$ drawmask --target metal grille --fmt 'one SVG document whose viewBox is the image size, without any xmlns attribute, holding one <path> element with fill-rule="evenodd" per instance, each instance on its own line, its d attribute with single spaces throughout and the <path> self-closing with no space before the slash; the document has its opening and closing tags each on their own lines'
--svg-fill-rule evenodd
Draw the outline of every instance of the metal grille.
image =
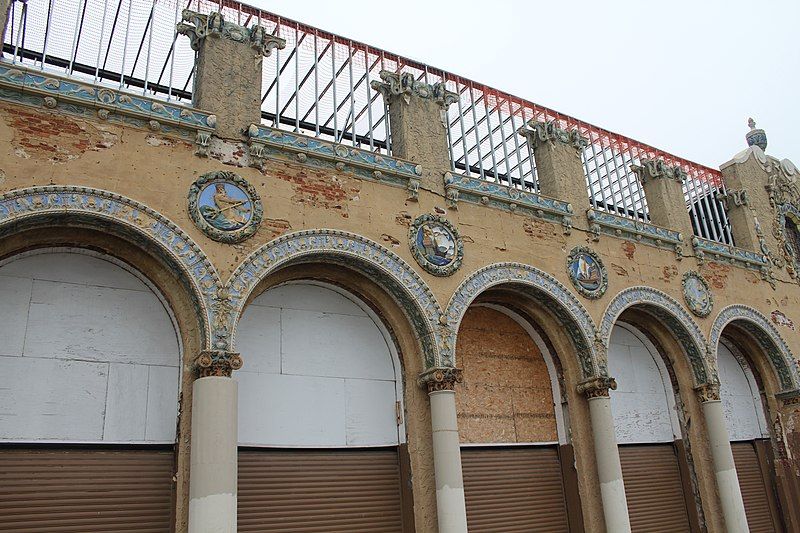
<svg viewBox="0 0 800 533">
<path fill-rule="evenodd" d="M 4 43 L 5 60 L 57 71 L 126 90 L 190 103 L 195 59 L 187 38 L 176 36 L 175 27 L 184 8 L 206 14 L 218 10 L 226 19 L 247 27 L 260 25 L 286 41 L 286 47 L 265 58 L 263 74 L 262 121 L 274 127 L 345 143 L 378 152 L 391 153 L 390 127 L 384 101 L 370 86 L 382 70 L 411 73 L 417 80 L 432 84 L 441 82 L 458 95 L 457 103 L 450 106 L 447 117 L 451 170 L 538 193 L 536 167 L 531 148 L 517 130 L 530 120 L 553 121 L 562 129 L 575 130 L 590 140 L 584 154 L 588 206 L 633 219 L 648 221 L 647 202 L 630 166 L 644 159 L 663 159 L 667 164 L 680 166 L 690 177 L 683 191 L 697 236 L 732 244 L 726 213 L 716 198 L 717 191 L 724 191 L 720 172 L 677 157 L 647 145 L 442 70 L 230 0 L 14 0 Z"/>
</svg>

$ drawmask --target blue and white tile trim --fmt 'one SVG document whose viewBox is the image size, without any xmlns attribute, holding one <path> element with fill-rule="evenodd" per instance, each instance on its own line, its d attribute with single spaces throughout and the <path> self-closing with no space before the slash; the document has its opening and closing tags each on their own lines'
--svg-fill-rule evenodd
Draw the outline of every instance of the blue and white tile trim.
<svg viewBox="0 0 800 533">
<path fill-rule="evenodd" d="M 769 267 L 769 261 L 766 255 L 756 252 L 701 238 L 695 236 L 692 240 L 692 244 L 696 255 L 700 261 L 709 260 L 725 261 L 735 266 L 742 266 L 753 269 L 760 270 Z"/>
<path fill-rule="evenodd" d="M 683 237 L 679 232 L 640 221 L 618 216 L 611 213 L 589 208 L 587 212 L 590 232 L 594 233 L 594 240 L 599 240 L 601 233 L 674 251 L 679 259 L 682 257 L 682 251 Z"/>
</svg>

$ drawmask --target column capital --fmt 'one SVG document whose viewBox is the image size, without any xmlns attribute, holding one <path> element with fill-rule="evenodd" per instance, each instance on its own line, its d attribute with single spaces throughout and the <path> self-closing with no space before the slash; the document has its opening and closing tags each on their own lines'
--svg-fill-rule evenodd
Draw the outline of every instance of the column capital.
<svg viewBox="0 0 800 533">
<path fill-rule="evenodd" d="M 412 73 L 398 73 L 382 70 L 379 74 L 382 81 L 371 81 L 371 87 L 382 94 L 387 101 L 396 97 L 401 97 L 406 104 L 410 103 L 412 95 L 425 99 L 431 100 L 441 105 L 445 108 L 458 100 L 458 95 L 446 89 L 445 83 L 439 82 L 431 85 L 417 80 Z"/>
<path fill-rule="evenodd" d="M 576 389 L 579 394 L 584 394 L 589 399 L 600 397 L 610 397 L 609 391 L 618 389 L 616 381 L 613 377 L 605 376 L 596 376 L 580 382 L 576 387 Z"/>
<path fill-rule="evenodd" d="M 577 128 L 570 131 L 560 128 L 554 120 L 544 122 L 532 120 L 518 130 L 520 134 L 527 138 L 530 143 L 534 147 L 546 142 L 554 143 L 559 142 L 571 146 L 577 150 L 583 150 L 588 144 L 588 139 L 581 136 Z"/>
<path fill-rule="evenodd" d="M 418 378 L 418 384 L 422 387 L 427 389 L 429 393 L 439 391 L 451 391 L 455 390 L 455 384 L 463 382 L 463 369 L 452 367 L 438 367 L 429 369 L 420 374 Z"/>
<path fill-rule="evenodd" d="M 182 21 L 178 23 L 176 29 L 178 33 L 189 37 L 192 50 L 199 51 L 203 40 L 207 37 L 222 38 L 240 43 L 247 44 L 261 55 L 268 57 L 274 48 L 283 49 L 286 44 L 285 40 L 268 33 L 264 27 L 256 25 L 249 28 L 224 20 L 223 16 L 218 12 L 213 12 L 207 15 L 196 12 L 185 8 L 182 13 Z"/>
<path fill-rule="evenodd" d="M 711 401 L 720 401 L 720 385 L 717 383 L 703 383 L 694 388 L 700 402 L 705 403 Z"/>
<path fill-rule="evenodd" d="M 688 175 L 678 166 L 673 166 L 667 165 L 662 159 L 641 159 L 639 165 L 631 165 L 631 169 L 637 176 L 642 184 L 655 180 L 666 179 L 674 181 L 682 185 Z"/>
<path fill-rule="evenodd" d="M 231 377 L 233 370 L 237 370 L 241 368 L 243 363 L 239 353 L 220 350 L 207 350 L 202 352 L 195 360 L 195 368 L 199 377 L 219 376 L 222 377 Z"/>
</svg>

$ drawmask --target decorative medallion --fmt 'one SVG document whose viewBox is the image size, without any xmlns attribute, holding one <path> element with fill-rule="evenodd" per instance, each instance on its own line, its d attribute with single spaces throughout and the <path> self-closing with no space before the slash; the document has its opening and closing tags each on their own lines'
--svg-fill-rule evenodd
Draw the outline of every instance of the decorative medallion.
<svg viewBox="0 0 800 533">
<path fill-rule="evenodd" d="M 409 242 L 412 253 L 417 261 L 425 270 L 437 276 L 448 276 L 452 274 L 460 267 L 463 257 L 463 242 L 456 228 L 443 217 L 431 214 L 425 214 L 416 218 L 409 229 Z"/>
<path fill-rule="evenodd" d="M 708 284 L 704 278 L 698 273 L 694 271 L 689 271 L 684 274 L 682 281 L 683 292 L 686 303 L 691 312 L 700 317 L 705 317 L 709 315 L 713 307 L 713 298 Z"/>
<path fill-rule="evenodd" d="M 255 189 L 245 180 L 233 172 L 225 171 L 215 171 L 201 176 L 190 187 L 188 198 L 188 207 L 191 218 L 198 227 L 212 239 L 225 243 L 237 243 L 250 237 L 255 233 L 262 219 L 263 209 L 260 199 Z"/>
<path fill-rule="evenodd" d="M 584 246 L 580 246 L 573 249 L 570 253 L 567 259 L 567 270 L 571 281 L 580 294 L 590 299 L 598 299 L 604 294 L 608 286 L 608 279 L 607 272 L 598 254 L 589 248 Z"/>
</svg>

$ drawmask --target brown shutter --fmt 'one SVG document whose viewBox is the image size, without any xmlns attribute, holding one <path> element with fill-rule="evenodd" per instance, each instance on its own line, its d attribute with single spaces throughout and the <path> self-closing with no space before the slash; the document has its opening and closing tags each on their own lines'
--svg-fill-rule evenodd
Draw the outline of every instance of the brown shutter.
<svg viewBox="0 0 800 533">
<path fill-rule="evenodd" d="M 558 454 L 555 446 L 541 447 L 475 448 L 471 447 L 462 448 L 462 465 L 464 477 L 468 524 L 470 533 L 506 533 L 535 531 L 540 532 L 569 532 L 567 512 Z"/>
<path fill-rule="evenodd" d="M 106 533 L 163 533 L 171 530 L 173 499 L 173 452 L 168 450 L 60 449 L 29 449 L 7 448 L 0 450 L 0 531 L 9 532 L 42 533 L 48 532 L 69 533 L 101 532 Z"/>
<path fill-rule="evenodd" d="M 776 531 L 771 510 L 770 492 L 765 482 L 765 476 L 753 442 L 732 442 L 731 446 L 733 454 L 749 528 L 751 533 L 772 532 Z"/>
<path fill-rule="evenodd" d="M 238 529 L 240 533 L 254 532 L 331 533 L 335 532 L 386 533 L 403 531 L 399 459 L 397 449 L 322 450 L 239 450 Z"/>
<path fill-rule="evenodd" d="M 686 507 L 679 467 L 673 443 L 666 444 L 620 445 L 619 450 L 626 496 L 632 531 L 638 533 L 650 532 L 657 533 L 684 533 L 691 530 Z"/>
</svg>

